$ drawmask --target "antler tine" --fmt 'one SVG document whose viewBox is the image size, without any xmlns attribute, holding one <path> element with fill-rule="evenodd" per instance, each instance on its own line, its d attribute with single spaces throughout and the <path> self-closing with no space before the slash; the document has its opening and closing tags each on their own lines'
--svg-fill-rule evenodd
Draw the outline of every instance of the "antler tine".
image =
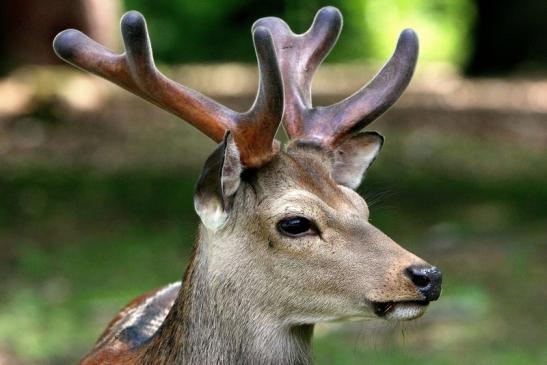
<svg viewBox="0 0 547 365">
<path fill-rule="evenodd" d="M 365 86 L 349 97 L 333 105 L 325 107 L 313 107 L 311 97 L 311 84 L 314 73 L 337 41 L 342 25 L 342 16 L 335 7 L 326 7 L 319 10 L 310 29 L 302 35 L 294 34 L 283 20 L 276 18 L 262 18 L 255 24 L 269 28 L 275 39 L 275 43 L 281 70 L 284 78 L 286 103 L 283 124 L 290 138 L 312 140 L 326 147 L 333 148 L 340 144 L 354 132 L 362 128 L 371 122 L 393 105 L 408 85 L 413 74 L 418 54 L 418 40 L 414 31 L 407 29 L 401 33 L 395 52 L 379 73 Z"/>
<path fill-rule="evenodd" d="M 73 29 L 66 30 L 58 34 L 53 43 L 54 50 L 60 58 L 77 67 L 95 74 L 113 82 L 189 122 L 215 141 L 220 143 L 227 129 L 232 132 L 239 149 L 242 162 L 249 167 L 258 166 L 266 161 L 274 152 L 272 145 L 273 139 L 281 119 L 283 104 L 282 82 L 278 68 L 272 39 L 266 29 L 255 30 L 253 34 L 262 80 L 255 102 L 248 112 L 238 113 L 193 90 L 168 79 L 155 66 L 150 42 L 144 18 L 139 12 L 131 11 L 122 16 L 121 28 L 125 49 L 125 54 L 116 54 L 92 40 L 82 33 Z M 263 118 L 259 120 L 250 120 L 253 115 L 259 115 Z M 266 146 L 259 144 L 269 139 Z M 251 139 L 253 135 L 261 138 Z M 261 129 L 267 133 L 262 134 Z"/>
<path fill-rule="evenodd" d="M 321 113 L 317 113 L 317 119 L 314 124 L 323 127 L 315 131 L 326 144 L 332 147 L 339 145 L 353 133 L 363 128 L 381 115 L 397 101 L 409 84 L 414 72 L 417 61 L 419 49 L 419 42 L 416 33 L 409 28 L 401 32 L 395 51 L 392 56 L 374 78 L 366 85 L 351 96 L 329 107 L 320 109 Z"/>
<path fill-rule="evenodd" d="M 282 119 L 284 105 L 282 76 L 279 68 L 273 40 L 269 31 L 263 27 L 258 27 L 252 30 L 259 71 L 259 85 L 255 100 L 249 111 L 242 113 L 234 134 L 234 140 L 238 146 L 241 155 L 245 157 L 246 166 L 260 166 L 267 162 L 277 151 L 280 145 L 274 139 Z"/>
<path fill-rule="evenodd" d="M 130 11 L 123 16 L 121 20 L 122 35 L 126 52 L 120 55 L 116 54 L 92 40 L 82 33 L 73 29 L 68 29 L 58 34 L 54 40 L 53 46 L 58 56 L 77 67 L 107 79 L 188 121 L 217 142 L 221 141 L 225 131 L 234 121 L 234 112 L 204 96 L 166 78 L 155 68 L 145 21 L 141 14 L 135 11 Z"/>
<path fill-rule="evenodd" d="M 264 26 L 270 30 L 274 38 L 281 71 L 284 79 L 285 95 L 285 108 L 283 120 L 283 126 L 291 138 L 304 134 L 302 128 L 308 112 L 312 108 L 311 89 L 311 84 L 315 71 L 336 43 L 342 27 L 342 16 L 338 9 L 329 6 L 323 8 L 318 11 L 311 26 L 307 32 L 301 35 L 294 34 L 282 19 L 274 17 L 261 18 L 252 27 Z"/>
</svg>

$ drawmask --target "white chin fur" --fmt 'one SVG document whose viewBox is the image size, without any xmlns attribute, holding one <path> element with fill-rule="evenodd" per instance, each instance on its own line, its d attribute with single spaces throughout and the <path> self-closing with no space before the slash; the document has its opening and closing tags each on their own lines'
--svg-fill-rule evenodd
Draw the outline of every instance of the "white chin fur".
<svg viewBox="0 0 547 365">
<path fill-rule="evenodd" d="M 413 303 L 398 303 L 386 314 L 384 318 L 390 320 L 395 320 L 402 321 L 415 319 L 423 315 L 427 311 L 427 306 Z"/>
</svg>

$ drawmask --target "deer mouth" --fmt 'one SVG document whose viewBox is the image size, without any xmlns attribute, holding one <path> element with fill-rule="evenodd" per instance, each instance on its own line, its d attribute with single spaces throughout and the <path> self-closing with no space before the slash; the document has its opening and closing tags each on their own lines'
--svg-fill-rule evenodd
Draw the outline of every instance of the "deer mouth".
<svg viewBox="0 0 547 365">
<path fill-rule="evenodd" d="M 415 319 L 423 315 L 428 307 L 429 301 L 402 301 L 396 302 L 392 301 L 390 302 L 377 302 L 373 303 L 374 312 L 379 317 L 391 320 L 410 320 Z"/>
</svg>

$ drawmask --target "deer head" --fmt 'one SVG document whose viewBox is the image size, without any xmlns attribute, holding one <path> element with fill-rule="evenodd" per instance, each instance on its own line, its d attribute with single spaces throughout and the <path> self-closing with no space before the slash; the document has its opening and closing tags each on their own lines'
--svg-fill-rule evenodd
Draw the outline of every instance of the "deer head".
<svg viewBox="0 0 547 365">
<path fill-rule="evenodd" d="M 200 308 L 201 321 L 213 301 L 218 304 L 210 314 L 241 328 L 247 316 L 267 327 L 285 328 L 350 317 L 380 316 L 388 319 L 405 320 L 416 318 L 423 314 L 428 303 L 439 298 L 441 287 L 440 271 L 401 247 L 369 222 L 369 210 L 366 203 L 355 190 L 382 147 L 383 137 L 374 132 L 358 132 L 394 104 L 409 82 L 417 60 L 418 40 L 413 30 L 403 30 L 392 57 L 370 83 L 343 101 L 327 107 L 312 107 L 310 87 L 313 75 L 336 41 L 342 27 L 342 16 L 336 8 L 326 7 L 318 12 L 310 29 L 305 34 L 295 35 L 283 21 L 277 18 L 264 18 L 257 21 L 252 29 L 260 73 L 259 88 L 254 104 L 248 112 L 236 112 L 163 76 L 155 67 L 144 19 L 137 12 L 128 12 L 121 21 L 125 51 L 123 55 L 114 54 L 76 30 L 66 30 L 53 41 L 57 54 L 70 63 L 110 80 L 191 123 L 220 144 L 206 162 L 195 192 L 195 208 L 202 222 L 198 243 L 175 307 L 180 306 L 180 313 L 191 317 L 192 308 Z M 273 139 L 281 123 L 291 140 L 284 149 Z"/>
</svg>

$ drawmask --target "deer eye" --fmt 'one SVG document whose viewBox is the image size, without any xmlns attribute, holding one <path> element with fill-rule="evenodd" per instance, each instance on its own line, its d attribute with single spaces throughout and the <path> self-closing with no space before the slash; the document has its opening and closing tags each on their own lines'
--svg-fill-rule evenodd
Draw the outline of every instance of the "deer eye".
<svg viewBox="0 0 547 365">
<path fill-rule="evenodd" d="M 299 237 L 307 235 L 314 235 L 318 233 L 315 224 L 309 220 L 303 217 L 291 217 L 286 219 L 280 220 L 277 225 L 278 231 L 283 234 L 290 237 Z"/>
</svg>

